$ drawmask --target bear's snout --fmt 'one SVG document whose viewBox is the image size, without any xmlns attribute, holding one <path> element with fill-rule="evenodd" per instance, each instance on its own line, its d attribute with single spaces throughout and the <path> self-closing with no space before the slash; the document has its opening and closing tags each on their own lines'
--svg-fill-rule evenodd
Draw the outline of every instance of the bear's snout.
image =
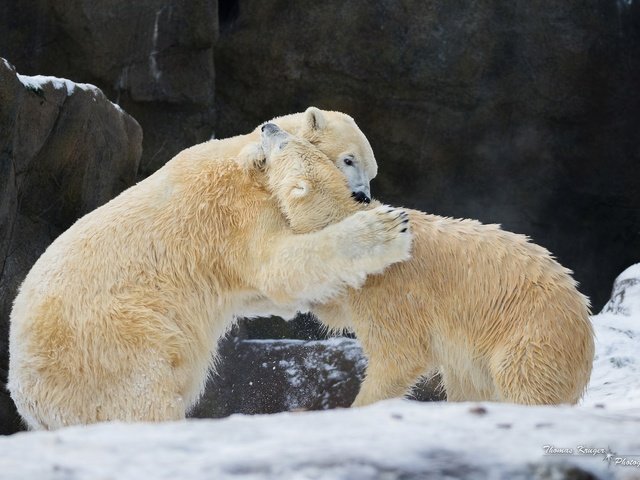
<svg viewBox="0 0 640 480">
<path fill-rule="evenodd" d="M 357 201 L 360 203 L 364 203 L 366 204 L 370 203 L 371 199 L 370 198 L 366 193 L 362 191 L 357 191 L 359 192 L 352 192 L 352 197 Z"/>
<path fill-rule="evenodd" d="M 277 125 L 276 125 L 272 123 L 266 123 L 261 127 L 261 131 L 271 135 L 279 131 L 280 130 Z"/>
</svg>

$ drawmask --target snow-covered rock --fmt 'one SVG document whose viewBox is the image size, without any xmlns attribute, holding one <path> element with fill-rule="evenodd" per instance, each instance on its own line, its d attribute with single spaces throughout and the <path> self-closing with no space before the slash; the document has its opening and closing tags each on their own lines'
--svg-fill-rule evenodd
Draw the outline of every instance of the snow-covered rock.
<svg viewBox="0 0 640 480">
<path fill-rule="evenodd" d="M 590 383 L 582 405 L 604 404 L 609 408 L 630 408 L 640 412 L 640 263 L 628 268 L 619 275 L 614 284 L 611 298 L 599 315 L 594 315 L 592 319 L 596 340 L 596 351 Z"/>
<path fill-rule="evenodd" d="M 602 313 L 609 313 L 620 314 L 628 316 L 636 315 L 640 316 L 640 262 L 624 270 L 615 280 L 610 300 L 603 308 Z"/>
<path fill-rule="evenodd" d="M 41 90 L 50 86 L 57 90 L 61 90 L 64 89 L 68 95 L 73 94 L 76 88 L 88 91 L 100 92 L 100 90 L 94 85 L 82 83 L 77 83 L 70 80 L 51 76 L 35 75 L 37 76 L 30 76 L 18 74 L 17 77 L 26 88 L 30 90 Z"/>
</svg>

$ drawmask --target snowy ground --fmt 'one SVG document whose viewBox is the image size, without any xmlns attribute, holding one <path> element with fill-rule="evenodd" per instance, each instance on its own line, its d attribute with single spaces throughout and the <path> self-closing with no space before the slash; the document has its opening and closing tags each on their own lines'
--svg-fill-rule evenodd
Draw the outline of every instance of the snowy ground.
<svg viewBox="0 0 640 480">
<path fill-rule="evenodd" d="M 0 479 L 281 479 L 386 479 L 493 478 L 506 479 L 529 478 L 605 478 L 640 479 L 640 281 L 626 281 L 640 278 L 640 267 L 634 266 L 618 279 L 618 296 L 615 291 L 605 313 L 592 317 L 597 338 L 597 352 L 591 384 L 582 405 L 575 407 L 527 407 L 504 404 L 422 403 L 399 400 L 383 402 L 368 408 L 252 416 L 236 415 L 220 420 L 199 420 L 151 425 L 106 424 L 64 429 L 59 431 L 22 433 L 0 439 Z"/>
</svg>

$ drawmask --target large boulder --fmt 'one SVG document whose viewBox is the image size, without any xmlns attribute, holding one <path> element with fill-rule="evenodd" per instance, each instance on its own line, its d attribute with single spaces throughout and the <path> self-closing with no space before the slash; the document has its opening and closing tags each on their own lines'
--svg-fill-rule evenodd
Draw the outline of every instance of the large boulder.
<svg viewBox="0 0 640 480">
<path fill-rule="evenodd" d="M 413 207 L 439 214 L 502 223 L 506 229 L 528 234 L 555 253 L 563 264 L 571 268 L 598 310 L 605 303 L 610 284 L 622 267 L 640 261 L 640 183 L 633 174 L 640 159 L 640 89 L 640 2 L 587 0 L 514 2 L 477 1 L 473 2 L 366 2 L 348 1 L 337 4 L 307 0 L 284 5 L 276 0 L 221 1 L 219 39 L 215 49 L 217 134 L 222 137 L 244 132 L 274 115 L 303 110 L 309 105 L 351 113 L 372 142 L 380 167 L 379 177 L 373 185 L 375 195 L 389 203 Z"/>
<path fill-rule="evenodd" d="M 142 130 L 135 120 L 107 99 L 101 91 L 92 85 L 77 84 L 59 78 L 21 76 L 5 59 L 0 59 L 0 434 L 16 428 L 14 409 L 4 390 L 8 361 L 8 329 L 11 306 L 19 285 L 33 264 L 50 243 L 79 217 L 103 204 L 134 183 L 141 155 L 142 143 Z"/>
<path fill-rule="evenodd" d="M 234 338 L 223 342 L 216 371 L 209 380 L 204 396 L 191 414 L 197 417 L 223 417 L 235 413 L 255 414 L 297 410 L 315 410 L 349 406 L 357 394 L 359 382 L 362 378 L 366 364 L 357 341 L 347 339 L 337 339 L 322 341 L 305 342 L 300 340 L 245 340 Z"/>
<path fill-rule="evenodd" d="M 118 0 L 91 2 L 80 0 L 20 0 L 0 3 L 0 23 L 3 33 L 0 37 L 0 56 L 6 56 L 23 74 L 45 73 L 94 84 L 101 88 L 110 99 L 118 103 L 139 121 L 145 133 L 141 174 L 146 175 L 154 171 L 182 149 L 210 138 L 213 131 L 213 108 L 214 86 L 213 47 L 217 34 L 217 2 L 213 0 L 138 0 L 133 2 Z"/>
</svg>

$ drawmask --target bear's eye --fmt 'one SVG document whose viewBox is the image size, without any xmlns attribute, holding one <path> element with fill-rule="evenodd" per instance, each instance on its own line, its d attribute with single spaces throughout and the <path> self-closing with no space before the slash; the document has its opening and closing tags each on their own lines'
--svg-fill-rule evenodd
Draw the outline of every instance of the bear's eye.
<svg viewBox="0 0 640 480">
<path fill-rule="evenodd" d="M 344 163 L 348 166 L 352 166 L 353 164 L 353 159 L 349 157 L 348 157 L 344 159 Z"/>
</svg>

